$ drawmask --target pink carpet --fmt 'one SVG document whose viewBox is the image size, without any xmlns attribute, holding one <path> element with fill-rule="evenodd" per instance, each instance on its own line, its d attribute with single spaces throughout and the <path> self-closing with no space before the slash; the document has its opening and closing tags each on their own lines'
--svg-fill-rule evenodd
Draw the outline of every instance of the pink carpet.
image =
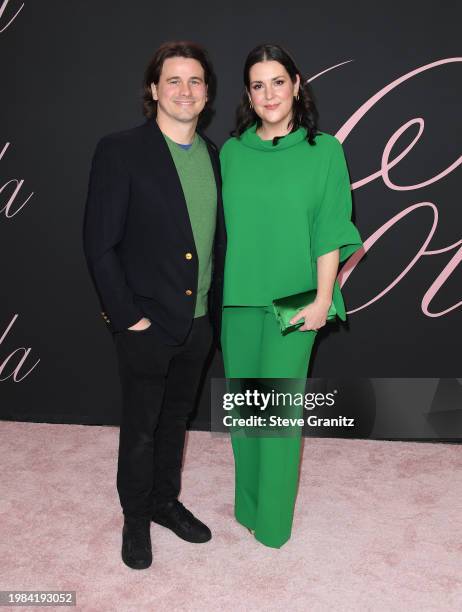
<svg viewBox="0 0 462 612">
<path fill-rule="evenodd" d="M 77 590 L 77 610 L 100 612 L 113 611 L 217 611 L 340 611 L 462 611 L 462 447 L 455 445 L 325 439 L 306 439 L 292 539 L 280 551 L 258 544 L 233 518 L 233 464 L 229 439 L 202 432 L 189 433 L 184 472 L 182 501 L 213 529 L 213 541 L 200 545 L 185 543 L 163 527 L 151 524 L 154 564 L 145 571 L 127 569 L 120 559 L 122 515 L 115 486 L 118 428 L 4 422 L 0 424 L 1 457 L 0 544 L 1 590 Z M 23 607 L 14 610 L 36 610 L 41 608 Z"/>
</svg>

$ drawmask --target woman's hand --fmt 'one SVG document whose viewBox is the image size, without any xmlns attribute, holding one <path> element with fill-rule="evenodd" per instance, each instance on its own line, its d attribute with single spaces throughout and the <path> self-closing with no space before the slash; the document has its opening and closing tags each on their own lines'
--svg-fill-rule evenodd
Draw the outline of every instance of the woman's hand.
<svg viewBox="0 0 462 612">
<path fill-rule="evenodd" d="M 300 331 L 306 331 L 311 330 L 316 331 L 325 325 L 327 320 L 327 316 L 331 301 L 328 301 L 316 298 L 313 302 L 304 308 L 291 319 L 289 323 L 294 324 L 304 319 L 304 324 L 297 329 Z"/>
</svg>

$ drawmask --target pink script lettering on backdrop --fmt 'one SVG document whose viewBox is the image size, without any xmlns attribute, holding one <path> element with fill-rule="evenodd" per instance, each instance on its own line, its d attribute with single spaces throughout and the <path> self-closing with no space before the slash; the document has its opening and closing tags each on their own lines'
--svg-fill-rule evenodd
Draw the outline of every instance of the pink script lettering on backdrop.
<svg viewBox="0 0 462 612">
<path fill-rule="evenodd" d="M 338 275 L 339 285 L 343 287 L 351 273 L 365 254 L 379 239 L 388 230 L 406 216 L 422 208 L 430 208 L 433 213 L 433 223 L 431 229 L 417 253 L 411 261 L 397 277 L 384 289 L 366 303 L 348 312 L 350 314 L 365 308 L 381 298 L 402 280 L 422 256 L 439 255 L 448 251 L 457 250 L 453 256 L 427 290 L 422 300 L 422 312 L 430 317 L 439 317 L 461 306 L 461 301 L 439 312 L 431 312 L 429 308 L 432 300 L 462 260 L 462 239 L 444 248 L 433 250 L 427 248 L 436 230 L 438 223 L 438 208 L 433 202 L 420 202 L 411 205 L 386 222 L 364 241 L 364 246 L 349 259 Z M 420 189 L 442 179 L 462 164 L 462 155 L 446 168 L 426 180 L 414 185 L 397 185 L 389 178 L 389 170 L 398 164 L 412 149 L 419 139 L 424 129 L 424 119 L 415 118 L 402 125 L 389 139 L 383 151 L 380 170 L 352 184 L 351 190 L 358 189 L 380 177 L 389 189 L 397 191 L 408 191 Z M 462 57 L 454 57 L 436 61 L 411 71 L 388 84 L 363 104 L 345 123 L 335 136 L 343 143 L 357 124 L 374 105 L 392 90 L 408 80 L 423 72 L 447 64 L 462 62 Z M 409 145 L 393 159 L 389 159 L 392 149 L 402 135 L 414 125 L 419 125 L 418 133 Z M 331 70 L 350 62 L 342 62 L 310 78 L 311 81 Z"/>
<path fill-rule="evenodd" d="M 12 207 L 15 200 L 18 194 L 24 183 L 23 179 L 20 180 L 16 179 L 9 179 L 0 189 L 0 196 L 6 188 L 10 185 L 16 185 L 13 191 L 5 205 L 0 209 L 0 213 L 4 212 L 7 218 L 11 218 L 14 216 L 24 207 L 34 194 L 34 192 L 31 192 L 24 202 L 12 212 Z M 0 160 L 3 158 L 10 144 L 8 141 L 0 153 Z"/>
<path fill-rule="evenodd" d="M 26 378 L 38 364 L 40 359 L 27 371 L 20 377 L 20 372 L 31 351 L 31 347 L 18 347 L 3 359 L 0 363 L 0 383 L 11 377 L 14 382 L 20 382 Z M 22 209 L 32 196 L 33 191 L 20 207 L 13 212 L 11 212 L 12 205 L 16 197 L 24 182 L 23 180 L 11 179 L 4 184 L 0 189 L 0 195 L 12 183 L 17 185 L 5 206 L 0 209 L 0 212 L 5 212 L 5 216 L 8 218 L 12 217 Z M 2 23 L 5 17 L 5 13 L 9 0 L 5 0 L 0 7 L 0 33 L 3 33 L 15 20 L 24 6 L 24 2 L 12 17 L 4 24 Z M 0 345 L 1 345 L 18 317 L 18 314 L 15 314 L 0 338 Z M 0 154 L 0 160 L 2 159 L 10 144 L 7 142 Z M 8 365 L 12 365 L 11 371 L 4 376 L 3 375 Z M 17 362 L 12 362 L 14 357 Z"/>
<path fill-rule="evenodd" d="M 22 367 L 29 355 L 32 347 L 18 347 L 5 358 L 0 364 L 0 383 L 11 377 L 16 382 L 20 382 L 26 378 L 39 363 L 40 359 L 26 372 L 19 378 L 19 374 Z M 0 338 L 0 345 L 1 345 L 18 317 L 18 314 L 15 314 Z M 18 356 L 17 362 L 12 364 L 11 371 L 6 376 L 2 376 L 9 362 L 15 357 L 18 352 L 17 358 Z"/>
<path fill-rule="evenodd" d="M 0 7 L 0 33 L 2 33 L 12 24 L 19 14 L 23 8 L 25 4 L 23 2 L 17 11 L 2 28 L 2 20 L 4 20 L 4 14 L 7 6 L 9 4 L 10 0 L 4 0 L 1 6 Z M 9 19 L 6 15 L 5 19 Z"/>
</svg>

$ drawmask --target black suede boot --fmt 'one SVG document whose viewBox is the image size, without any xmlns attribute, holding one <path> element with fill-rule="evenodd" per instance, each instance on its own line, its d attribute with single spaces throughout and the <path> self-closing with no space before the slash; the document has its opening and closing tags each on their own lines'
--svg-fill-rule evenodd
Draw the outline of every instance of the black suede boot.
<svg viewBox="0 0 462 612">
<path fill-rule="evenodd" d="M 191 543 L 205 543 L 211 539 L 211 532 L 209 528 L 199 520 L 177 500 L 175 500 L 164 504 L 156 506 L 152 516 L 152 521 L 171 530 L 179 537 Z"/>
<path fill-rule="evenodd" d="M 146 569 L 152 564 L 152 553 L 150 533 L 150 522 L 149 518 L 125 516 L 122 534 L 122 558 L 125 564 L 133 569 Z"/>
</svg>

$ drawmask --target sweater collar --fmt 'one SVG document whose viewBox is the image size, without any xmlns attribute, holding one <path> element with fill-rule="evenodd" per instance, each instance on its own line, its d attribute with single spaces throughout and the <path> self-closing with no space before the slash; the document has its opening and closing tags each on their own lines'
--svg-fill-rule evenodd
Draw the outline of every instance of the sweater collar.
<svg viewBox="0 0 462 612">
<path fill-rule="evenodd" d="M 196 132 L 194 136 L 193 140 L 189 148 L 184 148 L 178 143 L 173 140 L 168 136 L 164 133 L 162 133 L 166 141 L 170 148 L 174 147 L 173 148 L 185 154 L 185 155 L 189 155 L 194 154 L 200 143 L 200 138 Z"/>
<path fill-rule="evenodd" d="M 270 152 L 275 152 L 289 148 L 301 142 L 305 139 L 307 134 L 306 129 L 301 127 L 294 131 L 280 138 L 277 145 L 273 146 L 273 140 L 263 140 L 256 134 L 257 124 L 255 123 L 245 131 L 243 133 L 240 138 L 241 141 L 244 145 L 254 149 Z"/>
</svg>

